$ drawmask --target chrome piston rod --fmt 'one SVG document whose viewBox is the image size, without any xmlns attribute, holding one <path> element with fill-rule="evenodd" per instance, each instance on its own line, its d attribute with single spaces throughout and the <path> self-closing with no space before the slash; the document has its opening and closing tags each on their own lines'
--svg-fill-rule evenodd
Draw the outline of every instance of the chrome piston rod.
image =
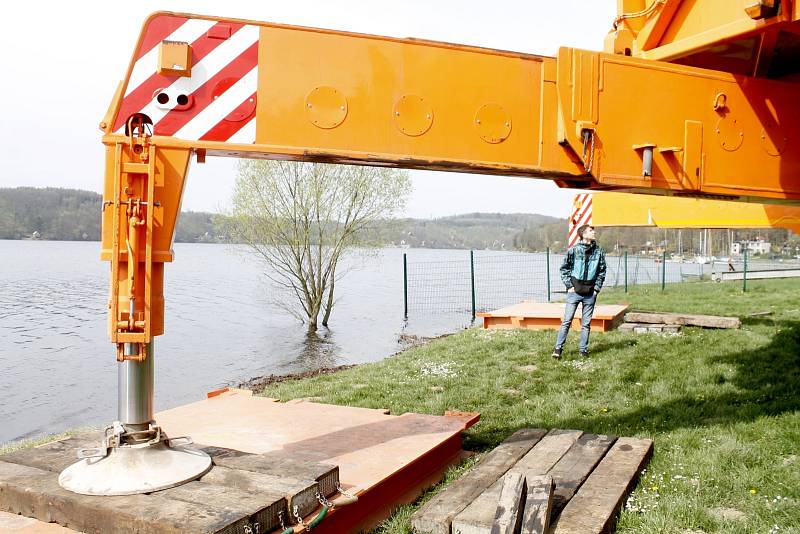
<svg viewBox="0 0 800 534">
<path fill-rule="evenodd" d="M 137 430 L 147 429 L 150 423 L 154 418 L 153 406 L 154 394 L 154 386 L 153 341 L 145 345 L 146 356 L 142 362 L 127 360 L 120 363 L 118 370 L 118 420 L 125 426 Z"/>
</svg>

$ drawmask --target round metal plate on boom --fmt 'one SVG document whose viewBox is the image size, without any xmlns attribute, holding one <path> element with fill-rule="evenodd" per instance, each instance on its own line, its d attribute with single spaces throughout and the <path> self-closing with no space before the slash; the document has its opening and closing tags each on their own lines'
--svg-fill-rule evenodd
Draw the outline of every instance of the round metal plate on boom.
<svg viewBox="0 0 800 534">
<path fill-rule="evenodd" d="M 395 104 L 393 110 L 393 114 L 396 126 L 403 134 L 414 137 L 422 135 L 429 130 L 432 125 L 433 119 L 433 109 L 423 97 L 411 94 L 402 96 Z"/>
<path fill-rule="evenodd" d="M 512 121 L 510 115 L 498 104 L 491 103 L 483 105 L 475 114 L 474 123 L 479 135 L 486 143 L 497 144 L 503 141 L 510 135 L 512 128 Z"/>
<path fill-rule="evenodd" d="M 331 129 L 340 125 L 346 118 L 348 111 L 347 99 L 336 88 L 325 86 L 314 88 L 307 96 L 305 102 L 305 107 L 308 119 L 311 123 L 320 128 L 327 129 Z"/>
<path fill-rule="evenodd" d="M 727 151 L 736 151 L 743 143 L 744 134 L 738 122 L 738 120 L 729 115 L 718 120 L 715 130 L 720 146 Z"/>
<path fill-rule="evenodd" d="M 768 121 L 763 126 L 760 133 L 761 145 L 764 151 L 771 156 L 778 156 L 782 154 L 787 146 L 788 140 L 781 128 L 773 121 Z"/>
</svg>

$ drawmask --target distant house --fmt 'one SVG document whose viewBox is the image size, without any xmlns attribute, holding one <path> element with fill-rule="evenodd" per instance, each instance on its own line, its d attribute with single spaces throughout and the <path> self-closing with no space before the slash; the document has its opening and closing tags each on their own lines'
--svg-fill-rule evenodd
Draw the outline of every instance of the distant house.
<svg viewBox="0 0 800 534">
<path fill-rule="evenodd" d="M 750 253 L 761 254 L 768 254 L 771 250 L 771 243 L 762 239 L 755 239 L 757 240 L 743 241 L 739 241 L 731 243 L 731 255 L 742 255 L 745 249 Z"/>
</svg>

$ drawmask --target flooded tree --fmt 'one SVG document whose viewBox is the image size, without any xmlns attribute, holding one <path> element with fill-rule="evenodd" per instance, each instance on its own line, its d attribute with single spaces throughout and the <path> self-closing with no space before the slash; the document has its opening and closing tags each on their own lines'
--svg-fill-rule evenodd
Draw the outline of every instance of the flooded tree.
<svg viewBox="0 0 800 534">
<path fill-rule="evenodd" d="M 327 326 L 335 303 L 334 294 L 340 260 L 352 249 L 371 245 L 371 232 L 377 225 L 398 214 L 404 206 L 411 191 L 411 182 L 407 172 L 388 168 L 336 165 L 304 162 L 241 160 L 239 167 L 230 210 L 224 224 L 231 238 L 247 244 L 267 266 L 266 276 L 288 293 L 289 298 L 281 302 L 298 317 L 307 322 L 309 330 L 316 330 L 322 313 L 322 325 Z"/>
</svg>

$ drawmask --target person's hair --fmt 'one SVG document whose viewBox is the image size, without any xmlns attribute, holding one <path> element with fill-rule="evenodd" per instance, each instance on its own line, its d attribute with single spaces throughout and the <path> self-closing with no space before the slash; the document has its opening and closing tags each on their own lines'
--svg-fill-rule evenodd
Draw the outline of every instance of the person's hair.
<svg viewBox="0 0 800 534">
<path fill-rule="evenodd" d="M 580 226 L 578 230 L 578 236 L 583 239 L 583 236 L 584 232 L 588 229 L 594 229 L 594 226 L 587 224 L 583 224 L 585 225 Z"/>
</svg>

